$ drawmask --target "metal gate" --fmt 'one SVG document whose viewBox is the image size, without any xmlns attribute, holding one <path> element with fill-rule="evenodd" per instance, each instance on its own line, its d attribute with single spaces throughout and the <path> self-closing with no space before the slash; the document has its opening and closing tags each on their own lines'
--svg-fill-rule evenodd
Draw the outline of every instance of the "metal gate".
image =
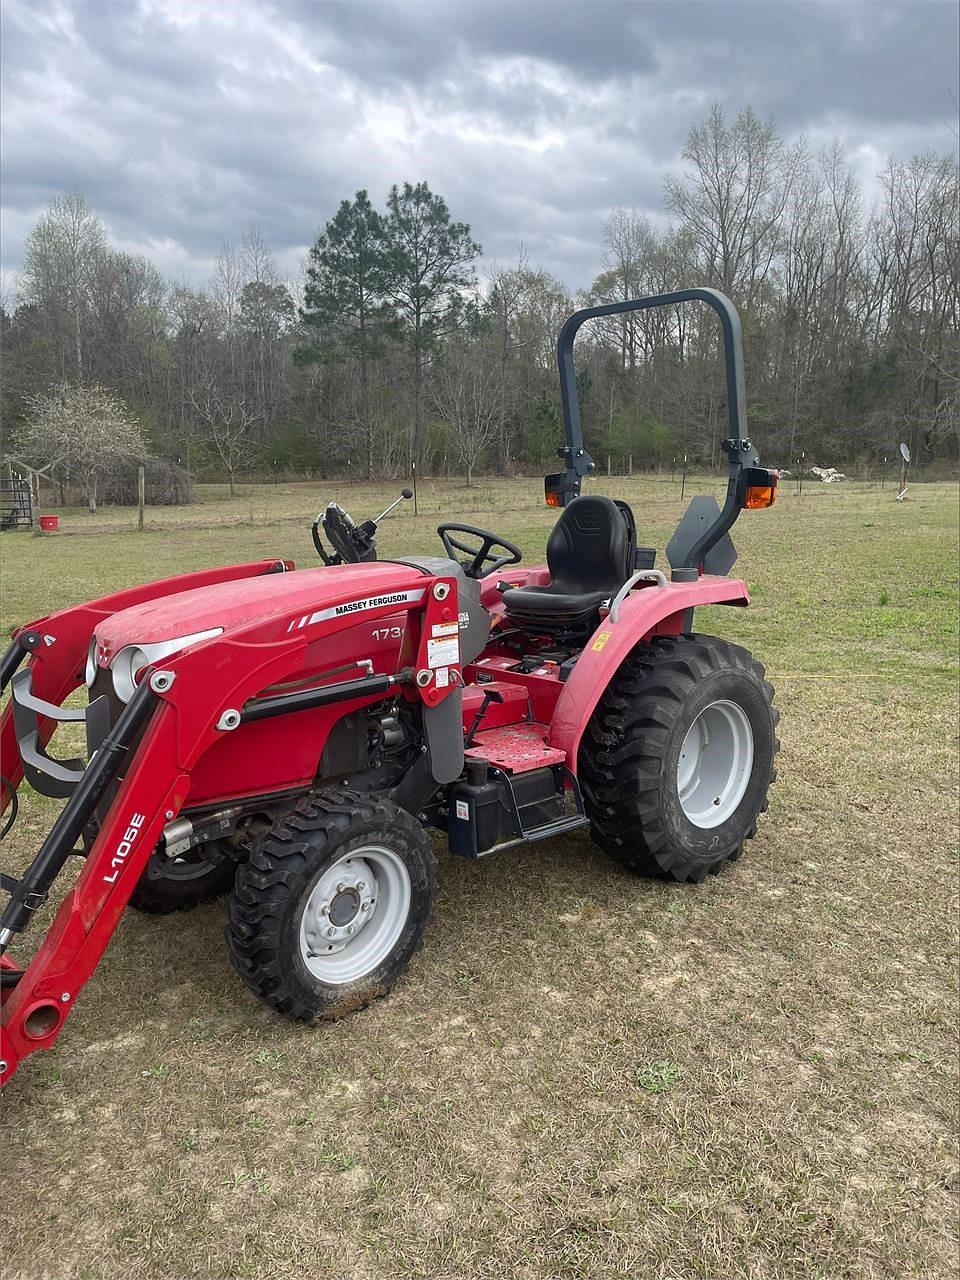
<svg viewBox="0 0 960 1280">
<path fill-rule="evenodd" d="M 21 527 L 28 528 L 32 527 L 33 511 L 29 482 L 23 477 L 14 475 L 0 479 L 0 528 L 14 528 Z"/>
</svg>

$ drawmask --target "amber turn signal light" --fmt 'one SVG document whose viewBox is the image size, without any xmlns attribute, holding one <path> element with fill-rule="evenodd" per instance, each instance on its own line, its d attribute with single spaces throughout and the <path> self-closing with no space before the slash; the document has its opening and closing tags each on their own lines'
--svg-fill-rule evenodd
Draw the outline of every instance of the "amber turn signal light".
<svg viewBox="0 0 960 1280">
<path fill-rule="evenodd" d="M 748 486 L 745 493 L 744 508 L 749 509 L 762 509 L 771 507 L 774 503 L 776 498 L 776 475 L 771 475 L 772 483 Z"/>
<path fill-rule="evenodd" d="M 580 489 L 579 477 L 570 478 L 567 472 L 550 473 L 544 477 L 544 493 L 546 505 L 555 508 L 562 508 L 565 504 L 579 495 Z"/>
</svg>

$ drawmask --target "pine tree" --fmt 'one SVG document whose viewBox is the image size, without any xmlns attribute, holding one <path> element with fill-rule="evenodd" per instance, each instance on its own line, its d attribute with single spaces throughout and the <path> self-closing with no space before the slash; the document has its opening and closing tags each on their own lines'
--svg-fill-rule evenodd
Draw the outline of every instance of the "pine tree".
<svg viewBox="0 0 960 1280">
<path fill-rule="evenodd" d="M 386 338 L 397 330 L 385 297 L 389 279 L 384 217 L 373 208 L 365 190 L 358 191 L 352 202 L 344 200 L 310 250 L 301 320 L 315 333 L 311 344 L 299 348 L 295 356 L 300 364 L 341 357 L 345 351 L 356 360 L 359 370 L 359 417 L 364 446 L 366 476 L 371 475 L 374 435 L 370 406 L 370 365 L 382 355 Z"/>
<path fill-rule="evenodd" d="M 452 222 L 446 202 L 423 182 L 390 189 L 386 227 L 390 278 L 389 293 L 413 361 L 414 425 L 412 441 L 412 462 L 419 465 L 423 435 L 424 409 L 424 372 L 441 338 L 466 320 L 471 310 L 464 293 L 475 285 L 474 261 L 482 248 L 472 240 L 468 224 Z"/>
</svg>

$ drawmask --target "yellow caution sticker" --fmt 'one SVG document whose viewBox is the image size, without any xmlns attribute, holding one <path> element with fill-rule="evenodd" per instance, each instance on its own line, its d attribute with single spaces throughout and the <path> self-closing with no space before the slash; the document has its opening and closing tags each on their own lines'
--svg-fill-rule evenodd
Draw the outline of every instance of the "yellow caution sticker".
<svg viewBox="0 0 960 1280">
<path fill-rule="evenodd" d="M 602 631 L 594 641 L 591 647 L 593 651 L 602 651 L 610 637 L 611 633 L 610 631 Z"/>
</svg>

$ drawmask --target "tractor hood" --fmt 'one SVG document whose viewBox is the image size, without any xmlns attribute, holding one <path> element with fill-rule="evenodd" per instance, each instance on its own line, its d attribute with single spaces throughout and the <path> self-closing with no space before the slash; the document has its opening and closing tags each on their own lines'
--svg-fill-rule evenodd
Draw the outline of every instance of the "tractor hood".
<svg viewBox="0 0 960 1280">
<path fill-rule="evenodd" d="M 276 618 L 278 634 L 303 624 L 313 612 L 344 605 L 344 616 L 362 615 L 363 609 L 381 606 L 390 601 L 372 599 L 426 586 L 423 572 L 411 566 L 388 562 L 373 562 L 267 574 L 165 596 L 118 612 L 97 625 L 94 635 L 96 667 L 107 667 L 121 650 L 129 646 L 162 646 L 166 657 L 177 651 L 166 647 L 176 639 L 195 643 L 254 621 Z"/>
</svg>

